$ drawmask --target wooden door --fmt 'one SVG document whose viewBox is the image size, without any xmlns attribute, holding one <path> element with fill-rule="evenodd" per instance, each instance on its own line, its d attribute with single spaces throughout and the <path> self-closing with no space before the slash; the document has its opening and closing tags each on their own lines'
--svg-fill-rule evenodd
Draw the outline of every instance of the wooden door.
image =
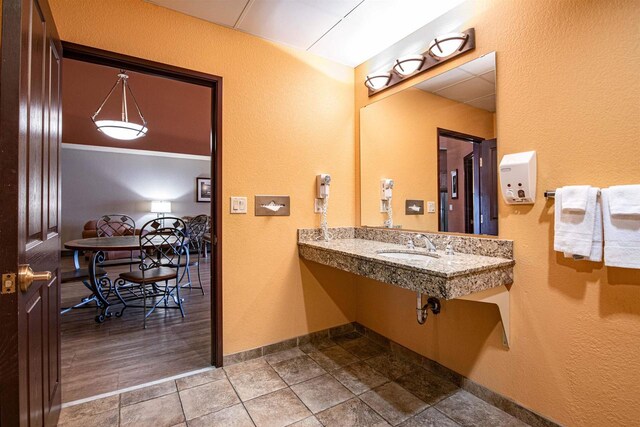
<svg viewBox="0 0 640 427">
<path fill-rule="evenodd" d="M 498 235 L 498 190 L 497 175 L 498 171 L 497 146 L 497 139 L 491 139 L 475 145 L 479 149 L 473 150 L 480 155 L 478 171 L 479 178 L 478 182 L 479 208 L 478 218 L 479 222 L 479 234 Z"/>
<path fill-rule="evenodd" d="M 4 0 L 2 6 L 2 61 L 0 71 L 0 185 L 2 191 L 0 217 L 0 271 L 3 275 L 0 305 L 0 426 L 54 426 L 58 419 L 61 395 L 60 335 L 59 313 L 60 305 L 60 179 L 59 160 L 61 128 L 61 46 L 47 0 Z M 43 275 L 29 285 L 28 267 L 37 272 L 51 272 L 50 276 Z"/>
</svg>

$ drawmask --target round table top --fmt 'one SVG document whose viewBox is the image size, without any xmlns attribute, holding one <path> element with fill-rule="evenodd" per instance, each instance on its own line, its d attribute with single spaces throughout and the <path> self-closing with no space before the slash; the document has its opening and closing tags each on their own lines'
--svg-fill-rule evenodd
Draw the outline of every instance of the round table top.
<svg viewBox="0 0 640 427">
<path fill-rule="evenodd" d="M 90 250 L 94 251 L 107 250 L 134 250 L 140 247 L 140 241 L 139 236 L 116 236 L 112 237 L 100 237 L 80 239 L 65 242 L 64 246 L 68 249 L 81 250 Z"/>
<path fill-rule="evenodd" d="M 140 236 L 135 236 L 124 236 L 100 237 L 80 239 L 69 241 L 64 244 L 65 248 L 73 250 L 100 251 L 131 250 L 140 249 Z M 151 247 L 155 244 L 155 245 L 159 246 L 163 244 L 170 244 L 171 238 L 167 239 L 160 236 L 155 236 L 148 246 Z"/>
</svg>

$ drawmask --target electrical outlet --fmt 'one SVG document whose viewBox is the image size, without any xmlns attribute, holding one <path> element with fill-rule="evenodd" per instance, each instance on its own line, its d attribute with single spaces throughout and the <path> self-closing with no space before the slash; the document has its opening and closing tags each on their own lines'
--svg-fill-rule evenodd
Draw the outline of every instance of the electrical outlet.
<svg viewBox="0 0 640 427">
<path fill-rule="evenodd" d="M 322 213 L 323 199 L 319 199 L 317 198 L 315 199 L 314 208 L 314 212 L 317 213 Z"/>
<path fill-rule="evenodd" d="M 247 212 L 247 198 L 245 197 L 231 197 L 230 202 L 230 213 L 235 214 L 246 214 Z"/>
</svg>

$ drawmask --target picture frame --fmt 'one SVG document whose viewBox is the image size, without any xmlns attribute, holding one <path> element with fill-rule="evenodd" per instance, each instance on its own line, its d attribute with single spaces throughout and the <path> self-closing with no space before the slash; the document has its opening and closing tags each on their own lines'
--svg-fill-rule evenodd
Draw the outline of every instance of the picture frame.
<svg viewBox="0 0 640 427">
<path fill-rule="evenodd" d="M 451 198 L 454 199 L 458 199 L 458 169 L 456 169 L 451 171 Z"/>
<path fill-rule="evenodd" d="M 197 202 L 202 203 L 210 203 L 211 201 L 212 190 L 211 185 L 211 178 L 205 178 L 197 177 L 196 180 L 196 198 Z"/>
</svg>

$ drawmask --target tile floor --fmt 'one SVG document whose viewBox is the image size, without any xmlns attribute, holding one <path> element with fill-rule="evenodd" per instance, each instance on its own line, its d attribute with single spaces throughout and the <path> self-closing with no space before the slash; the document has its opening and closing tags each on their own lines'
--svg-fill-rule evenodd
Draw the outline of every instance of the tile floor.
<svg viewBox="0 0 640 427">
<path fill-rule="evenodd" d="M 522 422 L 429 371 L 401 360 L 358 333 L 350 333 L 330 340 L 326 339 L 238 364 L 63 409 L 59 425 L 63 427 L 120 426 L 151 426 L 155 427 L 188 426 L 223 426 L 227 427 L 262 426 L 378 426 L 399 425 L 405 427 L 434 426 L 526 426 Z"/>
</svg>

